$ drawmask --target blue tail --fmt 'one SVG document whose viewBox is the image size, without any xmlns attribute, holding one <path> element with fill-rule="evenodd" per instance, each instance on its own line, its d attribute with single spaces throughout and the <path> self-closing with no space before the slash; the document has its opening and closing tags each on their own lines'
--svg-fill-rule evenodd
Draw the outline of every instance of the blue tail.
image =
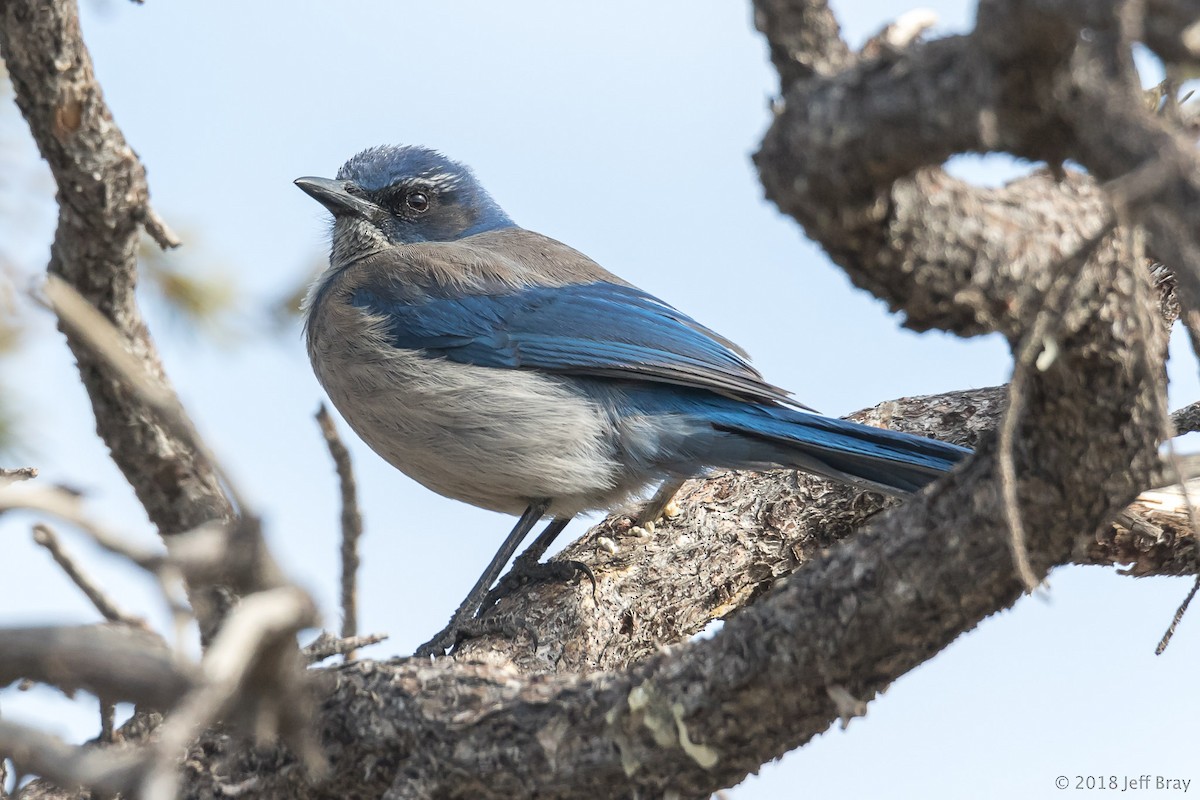
<svg viewBox="0 0 1200 800">
<path fill-rule="evenodd" d="M 966 448 L 925 437 L 917 436 L 780 407 L 742 405 L 740 409 L 716 411 L 709 419 L 715 430 L 755 439 L 778 451 L 796 453 L 795 461 L 787 464 L 836 480 L 891 494 L 909 494 L 917 491 L 950 469 L 972 451 Z"/>
<path fill-rule="evenodd" d="M 655 422 L 655 440 L 643 457 L 684 478 L 704 467 L 739 469 L 796 468 L 866 489 L 896 495 L 912 494 L 937 478 L 973 451 L 967 448 L 931 439 L 827 417 L 787 407 L 734 400 L 705 393 L 664 392 L 653 388 L 625 392 L 625 400 Z"/>
</svg>

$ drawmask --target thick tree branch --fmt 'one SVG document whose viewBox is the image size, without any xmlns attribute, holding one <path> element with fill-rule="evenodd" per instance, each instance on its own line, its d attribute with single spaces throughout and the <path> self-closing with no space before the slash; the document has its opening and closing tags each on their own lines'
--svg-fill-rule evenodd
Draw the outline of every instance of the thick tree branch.
<svg viewBox="0 0 1200 800">
<path fill-rule="evenodd" d="M 589 583 L 540 585 L 526 589 L 497 608 L 496 614 L 536 631 L 540 647 L 532 652 L 528 638 L 489 637 L 463 643 L 459 658 L 513 663 L 524 671 L 620 669 L 670 643 L 681 641 L 766 593 L 773 585 L 861 527 L 885 506 L 883 498 L 800 472 L 778 471 L 763 473 L 730 472 L 686 483 L 676 498 L 682 513 L 639 536 L 628 516 L 613 516 L 566 548 L 558 557 L 586 563 L 597 575 L 596 603 Z M 994 428 L 1002 410 L 1003 390 L 991 388 L 889 402 L 851 417 L 865 422 L 972 446 Z M 615 553 L 596 545 L 601 536 L 615 543 Z"/>
<path fill-rule="evenodd" d="M 919 46 L 884 60 L 859 63 L 830 78 L 785 84 L 782 104 L 755 160 L 769 198 L 797 220 L 857 284 L 905 312 L 905 324 L 918 330 L 939 327 L 966 335 L 998 330 L 1014 340 L 1025 304 L 1037 304 L 1049 285 L 1047 265 L 1074 251 L 1106 225 L 1111 216 L 1105 196 L 1083 175 L 1038 173 L 999 189 L 983 190 L 954 179 L 934 167 L 956 153 L 986 151 L 998 148 L 994 102 L 996 65 L 982 57 L 968 37 L 955 37 Z M 765 27 L 768 41 L 789 34 Z M 880 135 L 880 131 L 905 131 L 903 136 Z"/>
<path fill-rule="evenodd" d="M 1094 3 L 1087 0 L 1060 0 L 1050 3 L 981 1 L 978 26 L 971 43 L 996 60 L 1020 60 L 1028 66 L 1018 83 L 1012 70 L 1002 87 L 1002 101 L 1022 103 L 1026 110 L 1022 115 L 998 113 L 998 117 L 1018 120 L 1003 131 L 1003 149 L 1025 157 L 1055 161 L 1075 159 L 1100 181 L 1106 181 L 1112 203 L 1149 233 L 1156 257 L 1174 267 L 1187 308 L 1200 309 L 1200 175 L 1200 163 L 1191 134 L 1172 124 L 1171 118 L 1148 110 L 1134 65 L 1131 43 L 1146 30 L 1157 31 L 1160 26 L 1146 25 L 1143 5 L 1129 2 Z M 1180 34 L 1200 20 L 1200 3 L 1159 3 L 1156 9 L 1170 16 Z M 1051 101 L 1071 97 L 1070 103 Z"/>
<path fill-rule="evenodd" d="M 1036 176 L 997 190 L 981 190 L 951 179 L 934 167 L 956 153 L 1005 150 L 1024 157 L 1057 163 L 1072 157 L 1102 180 L 1113 180 L 1158 165 L 1141 179 L 1136 194 L 1124 183 L 1111 186 L 1151 232 L 1158 256 L 1176 267 L 1193 297 L 1198 292 L 1189 249 L 1200 227 L 1200 203 L 1195 203 L 1200 174 L 1191 142 L 1147 109 L 1121 33 L 1130 23 L 1116 11 L 1128 4 L 1082 1 L 1055 3 L 1049 15 L 1039 4 L 982 3 L 977 31 L 855 64 L 827 80 L 801 80 L 791 72 L 782 74 L 784 97 L 775 122 L 756 158 L 768 195 L 807 229 L 859 284 L 904 309 L 911 327 L 937 326 L 965 333 L 997 329 L 1012 337 L 990 304 L 1033 300 L 1046 290 L 1034 270 L 993 270 L 995 262 L 1040 258 L 1049 248 L 1068 253 L 1109 217 L 1107 198 L 1085 177 L 1069 174 L 1063 186 L 1053 187 L 1054 175 Z M 804 17 L 830 17 L 824 2 L 758 2 L 756 20 L 774 47 L 788 46 L 797 33 L 780 24 L 779 7 L 804 9 Z M 1200 16 L 1195 4 L 1173 3 L 1171 21 L 1180 32 Z M 1094 25 L 1107 50 L 1076 49 L 1080 26 Z M 821 40 L 793 59 L 822 58 L 837 45 Z M 816 30 L 836 32 L 836 24 L 823 21 Z M 880 136 L 882 130 L 905 132 L 903 136 Z"/>
<path fill-rule="evenodd" d="M 380 773 L 364 791 L 377 792 L 395 785 L 395 796 L 415 796 L 399 789 L 415 780 L 420 791 L 452 795 L 469 785 L 476 796 L 590 797 L 621 784 L 630 793 L 672 790 L 698 795 L 739 780 L 769 753 L 783 753 L 815 735 L 844 713 L 846 696 L 866 700 L 984 617 L 1014 602 L 1022 589 L 1012 570 L 991 455 L 985 444 L 981 456 L 921 497 L 876 519 L 865 531 L 829 551 L 753 606 L 732 617 L 717 636 L 657 655 L 627 673 L 518 679 L 508 668 L 481 665 L 369 664 L 338 670 L 324 735 L 337 751 L 334 764 L 349 764 L 346 737 L 359 733 L 354 756 L 400 759 L 395 772 Z M 1145 428 L 1155 398 L 1140 393 L 1149 388 L 1118 362 L 1114 371 L 1061 369 L 1037 382 L 1027 426 L 1050 434 L 1062 450 L 1022 450 L 1022 504 L 1030 521 L 1032 562 L 1039 573 L 1070 559 L 1092 514 L 1129 486 L 1096 482 L 1091 469 L 1115 457 L 1114 439 Z M 1100 387 L 1075 378 L 1090 373 L 1126 401 L 1139 396 L 1130 423 L 1090 438 L 1076 436 L 1087 412 L 1064 416 L 1064 408 L 1084 409 L 1082 402 L 1063 403 L 1063 392 L 1091 392 Z M 245 770 L 276 773 L 281 763 L 229 753 L 242 766 L 227 773 L 232 781 Z M 1069 496 L 1083 499 L 1083 506 L 1062 502 L 1060 493 L 1038 478 L 1030 458 L 1048 475 L 1065 476 Z M 293 781 L 271 787 L 298 797 L 323 795 Z M 1153 459 L 1153 438 L 1146 436 L 1137 462 L 1144 473 Z M 341 711 L 345 702 L 353 705 L 353 724 Z M 1104 303 L 1136 302 L 1136 294 Z M 335 787 L 352 778 L 335 774 Z M 516 763 L 504 753 L 521 753 Z"/>
<path fill-rule="evenodd" d="M 21 679 L 50 684 L 70 693 L 80 689 L 114 702 L 132 702 L 163 710 L 173 707 L 197 682 L 198 674 L 169 651 L 157 635 L 125 625 L 97 625 L 0 629 L 0 687 Z"/>
</svg>

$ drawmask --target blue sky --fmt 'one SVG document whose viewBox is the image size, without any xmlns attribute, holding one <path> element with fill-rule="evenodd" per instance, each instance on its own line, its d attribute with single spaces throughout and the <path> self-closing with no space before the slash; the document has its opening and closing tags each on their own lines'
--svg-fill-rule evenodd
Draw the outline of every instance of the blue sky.
<svg viewBox="0 0 1200 800">
<path fill-rule="evenodd" d="M 250 306 L 291 286 L 326 251 L 326 212 L 291 184 L 300 175 L 328 175 L 359 149 L 382 143 L 425 143 L 469 164 L 515 221 L 566 242 L 743 345 L 769 380 L 826 413 L 841 414 L 891 398 L 997 384 L 1009 375 L 1007 349 L 995 337 L 969 341 L 904 331 L 882 303 L 853 288 L 791 221 L 765 202 L 749 158 L 765 130 L 777 83 L 746 4 L 722 2 L 568 4 L 547 2 L 175 3 L 151 0 L 143 6 L 109 0 L 84 6 L 84 31 L 115 119 L 147 166 L 156 209 L 188 238 L 187 264 L 235 282 Z M 1200 713 L 1193 685 L 1200 631 L 1189 617 L 1164 657 L 1152 650 L 1190 584 L 1185 579 L 1124 579 L 1110 570 L 1070 568 L 1052 574 L 1049 593 L 994 618 L 897 683 L 845 731 L 830 731 L 732 791 L 733 798 L 843 797 L 1058 797 L 1057 776 L 1151 774 L 1200 779 L 1186 722 Z M 237 346 L 220 346 L 188 332 L 151 303 L 149 313 L 168 371 L 196 422 L 265 517 L 274 550 L 289 572 L 318 595 L 331 627 L 337 626 L 337 486 L 312 415 L 323 396 L 305 359 L 298 325 L 278 336 L 248 329 Z M 442 625 L 511 526 L 511 520 L 434 496 L 381 462 L 342 426 L 356 461 L 366 522 L 360 604 L 361 628 L 392 635 L 375 655 L 406 654 Z M 22 416 L 23 460 L 41 467 L 45 478 L 82 487 L 101 518 L 150 542 L 154 536 L 125 482 L 106 458 L 68 352 L 47 316 L 29 309 L 29 345 L 0 368 Z M 0 243 L 27 276 L 41 272 L 53 232 L 53 190 L 13 107 L 0 111 L 7 177 L 0 176 Z M 9 564 L 0 583 L 0 624 L 92 621 L 95 616 L 44 553 L 29 544 L 28 519 L 0 519 Z M 71 703 L 46 690 L 0 692 L 5 717 L 38 721 L 67 736 L 91 736 L 96 722 L 90 703 Z M 163 617 L 151 586 L 72 537 L 123 604 Z M 851 41 L 860 41 L 905 7 L 879 2 L 835 3 Z M 991 184 L 1020 170 L 1004 160 L 969 159 L 954 164 L 958 173 Z M 1172 372 L 1175 408 L 1197 397 L 1195 360 L 1183 349 Z M 947 33 L 970 26 L 969 3 L 931 3 Z"/>
</svg>

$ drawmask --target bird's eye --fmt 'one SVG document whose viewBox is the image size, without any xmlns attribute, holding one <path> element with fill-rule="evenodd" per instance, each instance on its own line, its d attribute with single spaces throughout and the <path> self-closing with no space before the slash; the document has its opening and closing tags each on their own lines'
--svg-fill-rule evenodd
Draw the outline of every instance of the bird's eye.
<svg viewBox="0 0 1200 800">
<path fill-rule="evenodd" d="M 416 191 L 406 195 L 405 200 L 406 205 L 411 209 L 418 212 L 423 212 L 427 210 L 429 206 L 429 201 L 427 196 L 424 192 Z"/>
</svg>

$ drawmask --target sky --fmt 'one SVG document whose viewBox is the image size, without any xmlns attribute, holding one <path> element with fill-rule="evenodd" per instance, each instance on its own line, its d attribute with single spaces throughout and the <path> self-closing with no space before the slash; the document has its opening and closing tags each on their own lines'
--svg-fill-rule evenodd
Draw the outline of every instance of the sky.
<svg viewBox="0 0 1200 800">
<path fill-rule="evenodd" d="M 747 4 L 706 0 L 577 4 L 546 2 L 173 3 L 84 0 L 83 30 L 114 117 L 148 169 L 154 207 L 186 240 L 180 263 L 236 287 L 245 309 L 235 331 L 216 340 L 190 330 L 147 296 L 146 310 L 169 375 L 203 434 L 264 518 L 271 546 L 287 572 L 317 596 L 330 629 L 338 627 L 338 488 L 313 415 L 323 396 L 306 360 L 298 321 L 277 333 L 253 322 L 253 311 L 303 278 L 328 249 L 326 212 L 291 184 L 301 175 L 331 175 L 354 152 L 381 143 L 425 144 L 469 164 L 514 221 L 571 244 L 626 279 L 675 305 L 746 348 L 766 377 L 824 413 L 839 415 L 892 398 L 999 384 L 1009 375 L 1010 355 L 997 336 L 968 340 L 905 331 L 881 302 L 854 288 L 793 223 L 764 200 L 750 159 L 768 124 L 777 81 Z M 1061 797 L 1054 780 L 1083 778 L 1151 774 L 1200 781 L 1190 721 L 1200 715 L 1194 668 L 1200 656 L 1200 622 L 1186 617 L 1165 656 L 1152 651 L 1191 582 L 1164 578 L 1132 580 L 1109 569 L 1069 567 L 1052 574 L 1048 590 L 987 621 L 895 684 L 844 731 L 836 727 L 728 792 L 736 800 L 806 796 L 958 798 Z M 342 425 L 356 465 L 366 525 L 360 586 L 360 628 L 391 635 L 373 656 L 405 655 L 442 626 L 511 526 L 512 520 L 433 495 L 379 460 Z M 22 446 L 14 460 L 40 467 L 44 479 L 79 487 L 98 517 L 142 542 L 156 538 L 126 483 L 106 457 L 69 353 L 49 316 L 25 304 L 26 344 L 0 363 L 6 402 L 17 411 Z M 13 105 L 0 97 L 0 250 L 17 265 L 19 290 L 42 271 L 54 229 L 53 187 Z M 92 622 L 97 617 L 44 552 L 30 544 L 29 517 L 0 518 L 6 564 L 0 575 L 0 625 Z M 96 733 L 93 703 L 68 700 L 47 689 L 0 691 L 3 714 L 80 740 Z M 123 605 L 162 621 L 162 606 L 149 583 L 64 528 L 63 535 Z M 850 42 L 859 43 L 907 6 L 834 1 Z M 956 175 L 993 185 L 1029 168 L 999 157 L 951 163 Z M 1196 361 L 1179 347 L 1172 364 L 1172 408 L 1198 397 Z M 939 2 L 937 34 L 966 31 L 973 22 L 968 2 Z"/>
</svg>

